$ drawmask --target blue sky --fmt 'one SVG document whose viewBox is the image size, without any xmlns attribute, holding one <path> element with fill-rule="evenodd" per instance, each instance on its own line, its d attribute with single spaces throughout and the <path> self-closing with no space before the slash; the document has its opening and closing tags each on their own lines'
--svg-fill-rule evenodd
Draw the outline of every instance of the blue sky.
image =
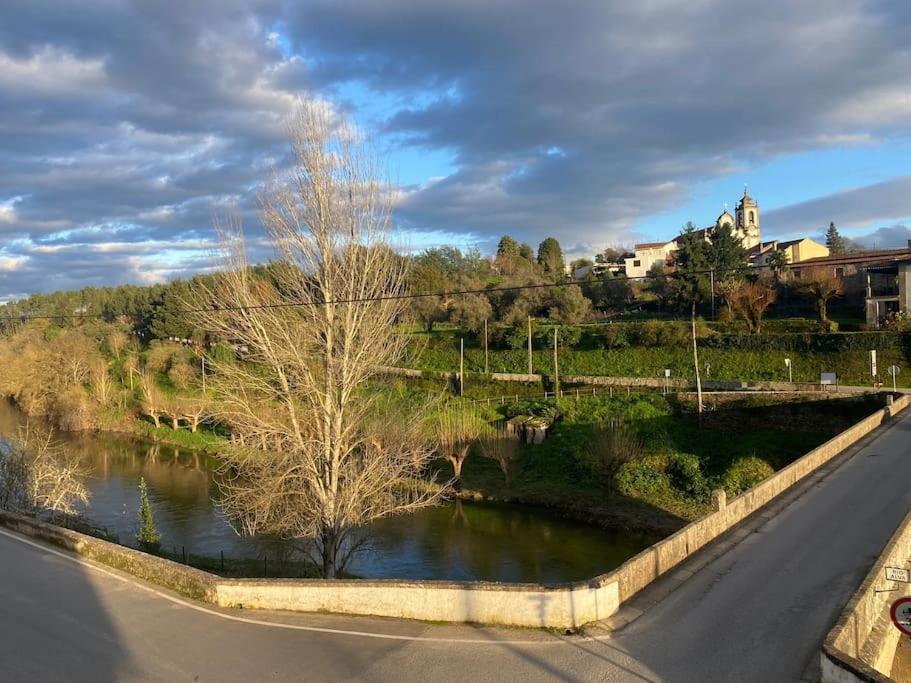
<svg viewBox="0 0 911 683">
<path fill-rule="evenodd" d="M 911 5 L 905 0 L 674 0 L 535 3 L 524 0 L 312 0 L 82 1 L 77 12 L 65 0 L 36 0 L 5 5 L 0 30 L 0 269 L 0 299 L 61 288 L 164 280 L 212 268 L 213 215 L 238 212 L 256 246 L 260 235 L 256 194 L 271 167 L 287 155 L 287 122 L 299 101 L 324 101 L 376 138 L 397 187 L 396 219 L 402 241 L 412 248 L 447 243 L 490 251 L 504 232 L 534 245 L 553 235 L 571 256 L 590 256 L 607 246 L 671 237 L 688 219 L 705 226 L 748 185 L 762 208 L 763 237 L 818 236 L 830 221 L 867 245 L 898 246 L 911 237 L 911 170 L 907 161 L 911 134 Z"/>
</svg>

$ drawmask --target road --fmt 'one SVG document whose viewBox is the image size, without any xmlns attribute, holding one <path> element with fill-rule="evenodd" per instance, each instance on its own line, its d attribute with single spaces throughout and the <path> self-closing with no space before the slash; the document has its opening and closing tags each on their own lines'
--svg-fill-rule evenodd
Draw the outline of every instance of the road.
<svg viewBox="0 0 911 683">
<path fill-rule="evenodd" d="M 635 598 L 618 616 L 616 632 L 594 629 L 586 636 L 563 636 L 545 632 L 417 623 L 395 620 L 212 609 L 0 529 L 0 676 L 4 680 L 189 680 L 212 681 L 291 680 L 425 681 L 432 680 L 508 681 L 794 681 L 812 677 L 822 638 L 911 504 L 911 418 L 907 414 L 864 441 L 850 453 Z"/>
</svg>

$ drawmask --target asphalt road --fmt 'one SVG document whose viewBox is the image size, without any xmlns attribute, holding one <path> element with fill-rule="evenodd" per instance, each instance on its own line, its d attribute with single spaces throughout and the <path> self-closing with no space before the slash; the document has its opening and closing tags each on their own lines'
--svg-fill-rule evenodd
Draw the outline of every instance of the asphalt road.
<svg viewBox="0 0 911 683">
<path fill-rule="evenodd" d="M 210 609 L 0 529 L 0 679 L 5 681 L 108 680 L 226 681 L 291 680 L 425 681 L 432 680 L 505 681 L 793 681 L 812 676 L 821 640 L 911 503 L 911 417 L 906 415 L 864 442 L 837 467 L 831 467 L 633 600 L 618 616 L 630 622 L 612 633 L 595 629 L 586 638 L 533 631 L 433 625 L 393 620 Z"/>
</svg>

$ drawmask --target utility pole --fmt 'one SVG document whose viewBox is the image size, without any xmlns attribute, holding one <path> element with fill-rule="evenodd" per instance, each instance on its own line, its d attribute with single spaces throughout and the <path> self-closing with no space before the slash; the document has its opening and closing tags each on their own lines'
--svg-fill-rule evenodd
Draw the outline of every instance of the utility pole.
<svg viewBox="0 0 911 683">
<path fill-rule="evenodd" d="M 554 378 L 555 397 L 559 400 L 560 396 L 558 362 L 558 328 L 554 328 L 553 348 Z"/>
<path fill-rule="evenodd" d="M 202 366 L 202 388 L 204 395 L 206 392 L 206 360 L 204 354 L 201 358 Z"/>
<path fill-rule="evenodd" d="M 485 374 L 489 374 L 489 365 L 488 342 L 488 322 L 485 318 L 484 325 L 484 344 L 485 366 Z"/>
<path fill-rule="evenodd" d="M 697 408 L 699 423 L 701 424 L 703 409 L 703 403 L 701 381 L 698 356 L 695 319 L 696 305 L 694 297 L 692 304 L 691 322 L 694 364 L 697 394 Z"/>
<path fill-rule="evenodd" d="M 462 396 L 464 392 L 464 338 L 460 338 L 460 359 L 459 382 L 459 395 Z"/>
<path fill-rule="evenodd" d="M 531 323 L 532 319 L 531 316 L 528 316 L 527 327 L 527 338 L 528 360 L 528 373 L 529 375 L 533 374 L 532 347 L 532 336 Z"/>
</svg>

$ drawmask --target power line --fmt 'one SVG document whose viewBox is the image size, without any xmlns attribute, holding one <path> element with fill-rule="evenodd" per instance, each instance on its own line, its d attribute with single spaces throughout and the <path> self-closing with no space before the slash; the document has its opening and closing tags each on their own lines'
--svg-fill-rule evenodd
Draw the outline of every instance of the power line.
<svg viewBox="0 0 911 683">
<path fill-rule="evenodd" d="M 446 297 L 539 289 L 557 288 L 589 284 L 593 281 L 570 280 L 565 282 L 551 283 L 540 283 L 433 292 L 399 294 L 376 297 L 359 297 L 318 302 L 283 302 L 237 306 L 214 306 L 180 310 L 184 314 L 191 314 L 209 312 L 230 312 L 311 306 L 341 305 L 345 304 L 379 302 L 397 300 L 410 300 L 435 297 Z M 677 278 L 733 272 L 744 272 L 747 266 L 722 269 L 704 269 L 682 273 L 675 271 L 658 275 L 650 274 L 615 279 L 619 281 L 631 281 L 654 280 L 664 277 Z M 6 321 L 81 319 L 105 318 L 109 313 L 75 314 L 35 315 L 23 312 L 18 316 L 5 316 Z M 611 281 L 615 278 L 599 277 L 593 282 L 600 283 Z M 135 317 L 139 314 L 118 314 Z"/>
</svg>

